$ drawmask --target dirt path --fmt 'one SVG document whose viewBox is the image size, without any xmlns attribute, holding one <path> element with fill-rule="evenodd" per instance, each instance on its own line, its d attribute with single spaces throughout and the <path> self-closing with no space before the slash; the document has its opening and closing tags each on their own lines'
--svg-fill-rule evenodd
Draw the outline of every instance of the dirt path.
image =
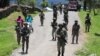
<svg viewBox="0 0 100 56">
<path fill-rule="evenodd" d="M 34 23 L 33 21 L 34 31 L 35 29 L 34 33 L 31 34 L 30 38 L 29 49 L 29 53 L 26 55 L 27 54 L 23 55 L 21 54 L 21 50 L 22 52 L 21 48 L 17 49 L 13 52 L 11 56 L 57 56 L 57 42 L 55 41 L 51 41 L 52 38 L 51 33 L 52 29 L 50 25 L 51 25 L 52 19 L 52 12 L 48 12 L 46 13 L 45 14 L 46 18 L 44 22 L 44 27 L 41 27 L 40 24 L 39 16 L 34 17 Z M 66 45 L 65 52 L 65 56 L 75 56 L 74 52 L 75 54 L 75 50 L 76 51 L 82 47 L 84 42 L 84 38 L 85 34 L 84 34 L 82 29 L 80 30 L 79 43 L 80 44 L 73 44 L 72 46 L 71 41 L 72 38 L 71 33 L 72 26 L 74 22 L 74 20 L 78 19 L 76 20 L 80 21 L 78 16 L 78 12 L 71 12 L 70 10 L 69 14 L 69 18 L 68 31 L 68 44 Z M 63 15 L 59 15 L 58 20 L 57 22 L 60 23 L 63 21 Z"/>
</svg>

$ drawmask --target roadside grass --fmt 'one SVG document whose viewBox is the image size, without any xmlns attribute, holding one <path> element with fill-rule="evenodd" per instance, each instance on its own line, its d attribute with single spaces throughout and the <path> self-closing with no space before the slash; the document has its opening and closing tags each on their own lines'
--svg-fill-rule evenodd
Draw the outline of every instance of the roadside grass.
<svg viewBox="0 0 100 56">
<path fill-rule="evenodd" d="M 9 56 L 12 52 L 14 49 L 18 48 L 17 41 L 16 40 L 16 36 L 14 28 L 15 24 L 16 25 L 15 21 L 19 15 L 23 17 L 22 18 L 25 18 L 21 15 L 23 14 L 20 12 L 15 12 L 13 13 L 9 16 L 5 18 L 4 17 L 1 21 L 0 19 L 0 56 Z M 37 12 L 35 14 L 31 14 L 32 16 L 36 16 Z"/>
<path fill-rule="evenodd" d="M 96 56 L 100 56 L 100 14 L 94 16 L 92 11 L 91 16 L 92 19 L 91 20 L 92 23 L 91 28 L 89 33 L 85 33 L 87 34 L 87 41 L 84 48 L 80 50 L 76 53 L 77 55 L 78 56 L 88 56 L 92 54 L 96 54 Z M 80 19 L 83 26 L 85 27 L 84 23 L 85 21 L 85 17 L 87 12 L 82 11 L 80 12 L 79 13 Z M 85 32 L 85 31 L 84 30 L 84 32 Z"/>
<path fill-rule="evenodd" d="M 13 13 L 9 16 L 0 20 L 0 56 L 9 56 L 13 49 L 16 49 L 18 46 L 16 41 L 14 28 L 15 22 L 15 21 L 19 15 L 23 15 L 19 12 L 15 12 Z"/>
</svg>

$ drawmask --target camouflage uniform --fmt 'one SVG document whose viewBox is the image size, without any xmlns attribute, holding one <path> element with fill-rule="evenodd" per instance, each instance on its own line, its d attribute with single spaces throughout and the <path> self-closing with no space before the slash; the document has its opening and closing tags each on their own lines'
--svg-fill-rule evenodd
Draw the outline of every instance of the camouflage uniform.
<svg viewBox="0 0 100 56">
<path fill-rule="evenodd" d="M 43 27 L 43 23 L 45 18 L 44 16 L 45 16 L 43 12 L 44 11 L 42 11 L 39 16 L 40 16 L 41 27 L 42 25 Z"/>
<path fill-rule="evenodd" d="M 29 29 L 26 25 L 25 27 L 23 27 L 22 31 L 21 29 L 22 35 L 22 50 L 24 53 L 25 42 L 26 44 L 26 53 L 28 53 L 29 41 L 30 30 Z"/>
<path fill-rule="evenodd" d="M 88 32 L 89 32 L 89 31 L 91 24 L 91 17 L 90 19 L 89 14 L 87 14 L 85 22 L 85 31 Z"/>
<path fill-rule="evenodd" d="M 68 15 L 66 14 L 64 14 L 64 20 L 66 24 L 67 26 L 68 24 Z"/>
<path fill-rule="evenodd" d="M 73 38 L 72 39 L 72 44 L 74 44 L 74 40 L 76 36 L 76 44 L 78 44 L 78 40 L 79 32 L 80 27 L 77 22 L 79 21 L 75 21 L 75 25 L 74 23 L 72 30 L 72 34 Z"/>
<path fill-rule="evenodd" d="M 58 14 L 56 5 L 54 5 L 53 8 L 53 18 L 56 18 L 57 20 L 57 14 Z"/>
<path fill-rule="evenodd" d="M 63 29 L 61 25 L 61 29 L 60 27 L 57 31 L 57 37 L 58 39 L 57 44 L 58 56 L 62 55 L 63 56 L 64 56 L 65 47 L 66 43 L 67 42 L 65 38 L 66 38 L 66 30 Z"/>
<path fill-rule="evenodd" d="M 21 35 L 21 28 L 19 24 L 15 26 L 15 30 L 17 35 L 17 41 L 18 45 L 20 45 Z"/>
<path fill-rule="evenodd" d="M 52 29 L 52 38 L 53 36 L 52 40 L 56 40 L 55 35 L 55 34 L 57 27 L 56 19 L 53 19 L 55 20 L 51 23 Z"/>
</svg>

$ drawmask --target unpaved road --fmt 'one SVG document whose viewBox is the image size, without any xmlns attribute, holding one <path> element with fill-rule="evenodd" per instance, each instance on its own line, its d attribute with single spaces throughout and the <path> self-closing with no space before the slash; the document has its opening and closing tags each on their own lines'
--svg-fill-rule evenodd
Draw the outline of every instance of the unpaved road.
<svg viewBox="0 0 100 56">
<path fill-rule="evenodd" d="M 57 56 L 57 42 L 55 41 L 51 41 L 52 37 L 51 35 L 52 29 L 51 25 L 50 27 L 52 20 L 52 12 L 49 12 L 45 13 L 45 16 L 46 18 L 44 22 L 44 26 L 42 26 L 44 27 L 40 26 L 40 23 L 39 16 L 36 16 L 35 15 L 33 24 L 34 28 L 34 33 L 31 34 L 30 39 L 29 46 L 29 50 L 28 54 L 26 54 L 22 55 L 21 53 L 22 49 L 20 48 L 16 49 L 11 55 L 12 56 Z M 69 15 L 68 13 L 69 17 L 68 32 L 68 44 L 66 44 L 65 51 L 65 56 L 75 56 L 74 52 L 75 54 L 75 50 L 76 51 L 81 48 L 82 48 L 83 45 L 85 41 L 84 42 L 85 38 L 85 35 L 81 27 L 81 29 L 80 29 L 79 44 L 71 44 L 71 40 L 72 38 L 71 34 L 72 26 L 73 25 L 75 20 L 78 20 L 80 23 L 79 15 L 78 17 L 78 12 L 75 12 L 69 11 Z M 59 13 L 57 22 L 59 23 L 63 22 L 63 15 L 60 15 Z"/>
</svg>

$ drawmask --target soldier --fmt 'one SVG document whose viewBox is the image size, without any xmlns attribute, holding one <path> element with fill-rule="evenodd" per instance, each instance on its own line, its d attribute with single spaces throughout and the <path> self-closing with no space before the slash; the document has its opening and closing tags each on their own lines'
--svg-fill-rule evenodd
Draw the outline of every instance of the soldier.
<svg viewBox="0 0 100 56">
<path fill-rule="evenodd" d="M 64 14 L 68 14 L 68 10 L 66 5 L 64 5 L 63 12 Z"/>
<path fill-rule="evenodd" d="M 54 13 L 53 11 L 53 19 L 54 17 L 57 21 L 57 17 L 58 13 L 56 10 Z"/>
<path fill-rule="evenodd" d="M 56 5 L 54 5 L 53 8 L 53 18 L 56 18 L 57 20 L 57 16 L 58 14 Z"/>
<path fill-rule="evenodd" d="M 21 31 L 22 33 L 22 50 L 24 54 L 24 50 L 25 44 L 26 42 L 26 55 L 28 53 L 29 41 L 30 30 L 29 29 L 27 26 L 29 24 L 25 23 L 24 22 L 24 26 Z"/>
<path fill-rule="evenodd" d="M 91 23 L 91 19 L 88 13 L 85 20 L 85 31 L 88 32 L 89 32 L 90 27 Z"/>
<path fill-rule="evenodd" d="M 41 26 L 43 26 L 43 21 L 44 23 L 45 16 L 42 10 L 40 14 L 39 13 L 40 18 Z"/>
<path fill-rule="evenodd" d="M 59 56 L 61 55 L 64 56 L 65 47 L 66 43 L 67 42 L 65 38 L 66 38 L 65 34 L 66 36 L 66 30 L 63 29 L 63 25 L 61 24 L 59 24 L 59 29 L 57 31 L 56 36 L 58 39 L 57 43 L 58 55 Z"/>
<path fill-rule="evenodd" d="M 57 11 L 57 6 L 55 5 L 53 5 L 53 12 Z"/>
<path fill-rule="evenodd" d="M 53 36 L 52 40 L 56 40 L 55 35 L 55 33 L 57 28 L 57 24 L 56 19 L 53 19 L 53 22 L 51 23 L 52 29 L 52 38 Z"/>
<path fill-rule="evenodd" d="M 21 30 L 20 23 L 18 21 L 16 27 L 15 25 L 15 29 L 17 36 L 17 41 L 18 45 L 20 45 L 21 35 Z"/>
<path fill-rule="evenodd" d="M 59 5 L 59 11 L 61 15 L 62 13 L 62 4 Z"/>
<path fill-rule="evenodd" d="M 66 24 L 67 26 L 68 24 L 68 14 L 64 14 L 64 20 Z"/>
<path fill-rule="evenodd" d="M 73 35 L 72 40 L 72 44 L 74 44 L 74 40 L 76 36 L 76 44 L 78 44 L 78 39 L 79 33 L 80 25 L 78 25 L 78 21 L 76 20 L 75 19 L 75 23 L 72 28 L 72 37 Z"/>
<path fill-rule="evenodd" d="M 67 28 L 67 24 L 65 23 L 63 23 L 63 29 L 65 33 L 66 40 L 68 40 L 67 37 L 68 37 L 67 33 L 68 29 Z M 67 43 L 68 43 L 68 42 L 67 41 Z"/>
</svg>

